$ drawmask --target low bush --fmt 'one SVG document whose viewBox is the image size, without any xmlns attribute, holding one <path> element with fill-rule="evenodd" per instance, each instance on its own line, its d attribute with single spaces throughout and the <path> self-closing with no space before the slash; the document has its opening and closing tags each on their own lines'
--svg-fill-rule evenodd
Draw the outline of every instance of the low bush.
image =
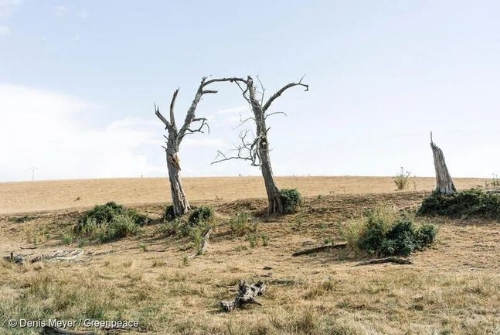
<svg viewBox="0 0 500 335">
<path fill-rule="evenodd" d="M 74 228 L 74 232 L 78 235 L 89 237 L 91 239 L 96 239 L 102 243 L 116 239 L 132 235 L 136 235 L 140 230 L 140 226 L 146 223 L 148 220 L 147 216 L 138 213 L 132 209 L 127 209 L 113 202 L 109 202 L 104 205 L 98 205 L 83 214 Z"/>
<path fill-rule="evenodd" d="M 191 226 L 197 226 L 201 223 L 210 223 L 214 218 L 214 213 L 212 208 L 208 206 L 200 206 L 202 207 L 195 208 L 190 215 L 188 221 Z"/>
<path fill-rule="evenodd" d="M 281 189 L 280 192 L 280 197 L 283 205 L 284 213 L 287 214 L 295 213 L 297 211 L 298 207 L 298 206 L 302 204 L 302 199 L 301 195 L 298 191 L 297 189 Z"/>
<path fill-rule="evenodd" d="M 407 256 L 417 250 L 422 250 L 427 246 L 434 242 L 437 232 L 437 228 L 433 225 L 427 224 L 417 227 L 411 219 L 405 215 L 395 216 L 388 216 L 379 211 L 372 211 L 367 213 L 364 220 L 358 225 L 355 224 L 343 232 L 346 238 L 349 246 L 353 249 L 372 255 L 383 256 L 392 256 L 394 255 Z"/>
<path fill-rule="evenodd" d="M 498 194 L 485 192 L 479 189 L 470 189 L 455 193 L 451 195 L 445 195 L 437 191 L 435 191 L 425 198 L 417 212 L 417 215 L 435 215 L 446 216 L 454 218 L 465 217 L 476 217 L 500 219 L 500 195 Z"/>
<path fill-rule="evenodd" d="M 174 208 L 173 205 L 168 205 L 165 209 L 164 215 L 163 216 L 163 220 L 165 221 L 172 222 L 175 218 Z"/>
</svg>

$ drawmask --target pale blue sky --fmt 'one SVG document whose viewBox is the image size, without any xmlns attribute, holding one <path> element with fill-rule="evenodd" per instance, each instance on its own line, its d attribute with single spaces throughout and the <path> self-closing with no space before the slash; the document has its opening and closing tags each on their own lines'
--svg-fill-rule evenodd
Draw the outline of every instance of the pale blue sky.
<svg viewBox="0 0 500 335">
<path fill-rule="evenodd" d="M 0 0 L 0 181 L 30 180 L 30 167 L 37 167 L 35 179 L 56 179 L 110 177 L 167 176 L 165 158 L 161 147 L 163 127 L 153 114 L 153 102 L 167 111 L 173 89 L 181 88 L 177 105 L 177 120 L 182 120 L 202 76 L 260 76 L 269 94 L 304 75 L 311 90 L 291 89 L 276 102 L 273 110 L 286 112 L 288 117 L 276 116 L 271 119 L 270 141 L 275 175 L 394 175 L 403 166 L 417 176 L 434 176 L 428 131 L 434 130 L 434 140 L 443 149 L 452 177 L 491 177 L 492 173 L 500 173 L 500 93 L 500 2 L 491 1 L 234 1 Z M 239 115 L 247 113 L 248 109 L 237 88 L 224 83 L 216 86 L 220 94 L 206 96 L 199 106 L 198 116 L 209 116 L 212 133 L 195 135 L 181 145 L 181 161 L 184 176 L 258 175 L 260 171 L 244 162 L 231 162 L 210 166 L 218 150 L 228 151 L 237 140 Z"/>
</svg>

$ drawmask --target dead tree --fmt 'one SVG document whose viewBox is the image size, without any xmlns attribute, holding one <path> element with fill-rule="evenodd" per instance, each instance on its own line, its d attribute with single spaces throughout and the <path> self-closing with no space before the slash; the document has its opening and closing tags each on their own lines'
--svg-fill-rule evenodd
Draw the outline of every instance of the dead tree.
<svg viewBox="0 0 500 335">
<path fill-rule="evenodd" d="M 246 79 L 240 78 L 233 78 L 229 81 L 236 83 L 242 92 L 243 98 L 247 101 L 251 108 L 253 116 L 241 122 L 244 123 L 250 120 L 255 123 L 255 131 L 253 138 L 248 139 L 249 131 L 247 130 L 240 133 L 240 139 L 241 143 L 234 149 L 237 155 L 229 156 L 219 151 L 215 159 L 212 164 L 235 159 L 248 160 L 252 166 L 260 166 L 265 185 L 268 201 L 268 214 L 283 214 L 283 206 L 278 187 L 274 179 L 269 152 L 269 144 L 268 133 L 270 128 L 266 126 L 266 121 L 269 116 L 277 114 L 285 114 L 281 112 L 268 113 L 269 109 L 273 102 L 283 94 L 287 89 L 297 86 L 303 86 L 307 92 L 309 86 L 302 83 L 302 79 L 298 82 L 292 82 L 282 87 L 264 103 L 264 96 L 265 90 L 259 79 L 259 81 L 262 91 L 258 94 L 254 81 L 249 75 Z"/>
<path fill-rule="evenodd" d="M 443 194 L 449 195 L 455 193 L 456 189 L 452 179 L 448 171 L 445 161 L 443 153 L 441 149 L 435 145 L 432 139 L 432 131 L 430 137 L 431 141 L 430 144 L 433 152 L 433 156 L 436 175 L 436 192 Z"/>
<path fill-rule="evenodd" d="M 205 127 L 209 130 L 207 119 L 196 117 L 196 109 L 201 99 L 204 94 L 214 94 L 218 91 L 205 89 L 208 85 L 218 80 L 206 80 L 207 78 L 203 77 L 190 108 L 188 110 L 182 127 L 179 130 L 175 121 L 174 110 L 175 104 L 179 89 L 174 91 L 170 106 L 170 118 L 168 121 L 160 112 L 159 108 L 155 103 L 155 115 L 164 123 L 165 128 L 168 132 L 168 136 L 164 136 L 166 140 L 166 147 L 164 146 L 165 151 L 170 184 L 174 216 L 180 216 L 190 210 L 190 206 L 183 189 L 180 173 L 181 168 L 178 154 L 180 145 L 185 136 L 194 133 L 203 133 Z M 191 125 L 197 122 L 197 127 L 193 129 Z"/>
</svg>

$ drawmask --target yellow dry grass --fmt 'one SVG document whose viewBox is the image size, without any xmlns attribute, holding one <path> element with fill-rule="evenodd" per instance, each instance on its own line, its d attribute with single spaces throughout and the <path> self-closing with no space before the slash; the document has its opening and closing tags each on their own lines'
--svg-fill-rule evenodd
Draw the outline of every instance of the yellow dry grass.
<svg viewBox="0 0 500 335">
<path fill-rule="evenodd" d="M 67 208 L 89 206 L 111 200 L 121 203 L 135 203 L 134 208 L 155 218 L 161 217 L 166 199 L 160 186 L 148 196 L 147 188 L 138 186 L 167 182 L 160 180 L 119 180 L 46 182 L 46 195 L 60 200 L 61 210 L 46 211 L 58 205 L 57 201 L 44 199 L 42 186 L 35 197 L 25 192 L 31 183 L 1 184 L 2 196 L 8 193 L 24 205 L 15 208 L 2 202 L 2 212 L 32 212 L 28 222 L 10 222 L 11 214 L 0 215 L 0 253 L 3 257 L 10 252 L 35 255 L 59 249 L 84 248 L 85 254 L 76 261 L 44 262 L 19 266 L 0 260 L 0 322 L 22 318 L 37 320 L 52 318 L 63 320 L 95 319 L 100 320 L 136 320 L 147 334 L 279 334 L 500 334 L 500 232 L 497 222 L 480 220 L 419 219 L 440 225 L 437 241 L 430 249 L 412 255 L 413 265 L 388 264 L 356 266 L 359 260 L 346 250 L 339 250 L 296 257 L 290 256 L 294 251 L 322 244 L 325 239 L 342 241 L 341 230 L 354 218 L 359 218 L 365 209 L 383 205 L 414 210 L 433 186 L 433 179 L 417 179 L 418 191 L 395 192 L 391 178 L 278 178 L 281 187 L 295 187 L 309 195 L 298 213 L 268 220 L 256 217 L 266 205 L 257 178 L 200 179 L 197 187 L 192 179 L 185 181 L 195 204 L 211 203 L 217 213 L 217 222 L 206 254 L 195 258 L 186 258 L 195 252 L 189 238 L 164 237 L 160 233 L 160 222 L 144 227 L 141 235 L 106 244 L 78 245 L 77 237 L 67 246 L 64 239 L 79 216 L 79 212 Z M 218 301 L 233 299 L 239 279 L 251 282 L 262 280 L 269 286 L 266 294 L 257 299 L 263 304 L 228 313 L 219 312 Z M 254 216 L 258 236 L 267 236 L 267 246 L 260 238 L 253 249 L 245 235 L 231 234 L 228 219 L 241 212 L 247 212 Z M 39 334 L 39 329 L 10 329 L 4 325 L 0 332 L 7 334 Z M 481 180 L 456 180 L 459 188 L 480 185 Z M 63 194 L 69 194 L 70 199 L 80 196 L 83 204 L 73 205 Z M 92 185 L 107 185 L 93 193 Z M 207 193 L 196 198 L 194 194 L 202 189 Z M 34 208 L 27 206 L 38 202 L 46 205 Z M 65 188 L 81 191 L 74 193 L 63 193 Z M 85 196 L 94 200 L 83 203 Z M 110 189 L 116 184 L 120 191 Z M 218 191 L 216 200 L 212 188 Z"/>
</svg>

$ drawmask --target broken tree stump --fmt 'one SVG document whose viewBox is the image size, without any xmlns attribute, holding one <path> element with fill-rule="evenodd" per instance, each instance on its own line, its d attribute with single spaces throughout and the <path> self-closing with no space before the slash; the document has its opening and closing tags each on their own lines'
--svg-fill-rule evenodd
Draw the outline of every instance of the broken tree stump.
<svg viewBox="0 0 500 335">
<path fill-rule="evenodd" d="M 456 193 L 456 188 L 450 175 L 447 168 L 442 150 L 436 145 L 434 143 L 432 139 L 432 131 L 430 135 L 431 139 L 431 143 L 430 143 L 433 153 L 434 162 L 436 177 L 436 191 L 442 194 L 448 195 Z"/>
<path fill-rule="evenodd" d="M 384 258 L 372 259 L 358 263 L 357 266 L 367 265 L 374 264 L 390 263 L 401 264 L 412 264 L 412 261 L 409 259 L 394 257 L 388 257 Z"/>
<path fill-rule="evenodd" d="M 238 287 L 238 293 L 233 301 L 221 301 L 220 304 L 222 311 L 229 312 L 235 309 L 240 308 L 247 304 L 252 304 L 263 305 L 254 299 L 256 297 L 261 295 L 266 291 L 266 286 L 261 280 L 255 284 L 247 284 L 241 280 Z"/>
<path fill-rule="evenodd" d="M 342 243 L 334 244 L 328 244 L 321 246 L 304 250 L 298 251 L 292 254 L 293 257 L 310 254 L 328 250 L 333 249 L 339 249 L 346 248 L 347 244 L 347 242 L 340 242 Z"/>
</svg>

